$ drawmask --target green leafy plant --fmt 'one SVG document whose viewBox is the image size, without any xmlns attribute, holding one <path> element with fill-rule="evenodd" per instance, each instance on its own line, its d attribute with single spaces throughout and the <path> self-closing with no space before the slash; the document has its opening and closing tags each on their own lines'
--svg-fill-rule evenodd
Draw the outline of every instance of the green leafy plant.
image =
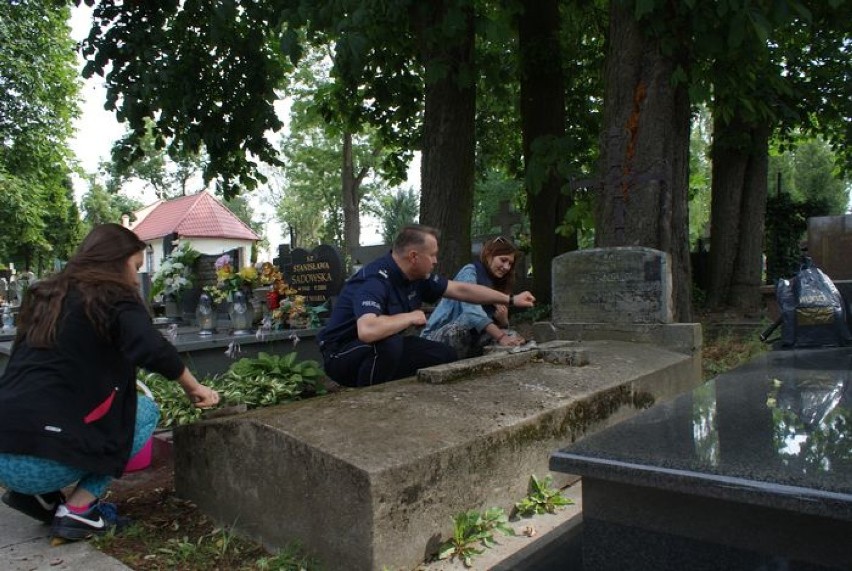
<svg viewBox="0 0 852 571">
<path fill-rule="evenodd" d="M 246 404 L 248 408 L 273 405 L 282 402 L 296 400 L 307 394 L 320 394 L 324 392 L 324 386 L 319 382 L 322 372 L 318 364 L 314 361 L 295 362 L 296 353 L 292 352 L 282 356 L 260 353 L 256 359 L 243 358 L 233 364 L 229 370 L 214 385 L 220 393 L 222 400 L 230 404 Z"/>
<path fill-rule="evenodd" d="M 245 404 L 249 409 L 277 404 L 326 393 L 321 380 L 323 373 L 317 362 L 312 360 L 297 361 L 295 351 L 282 355 L 272 355 L 262 352 L 255 358 L 243 358 L 232 364 L 228 371 L 223 374 L 206 379 L 203 383 L 220 392 L 221 403 L 231 405 Z M 152 373 L 142 374 L 139 378 L 151 391 L 161 410 L 161 427 L 171 427 L 190 423 L 199 419 L 203 412 L 191 405 L 179 384 Z"/>
<path fill-rule="evenodd" d="M 528 517 L 539 514 L 549 513 L 551 514 L 555 513 L 557 509 L 573 503 L 570 499 L 564 497 L 560 490 L 551 487 L 552 483 L 552 477 L 548 475 L 543 480 L 539 480 L 535 475 L 532 475 L 529 484 L 529 494 L 519 502 L 515 504 L 515 508 L 518 515 Z"/>
<path fill-rule="evenodd" d="M 503 509 L 494 507 L 489 509 L 482 513 L 473 510 L 457 514 L 453 519 L 453 537 L 441 544 L 438 554 L 438 559 L 459 558 L 467 568 L 471 566 L 473 557 L 484 552 L 484 548 L 489 548 L 495 545 L 494 531 L 498 530 L 506 535 L 515 535 L 514 530 L 508 526 L 508 518 Z"/>
<path fill-rule="evenodd" d="M 197 420 L 201 417 L 203 411 L 192 405 L 178 382 L 169 380 L 156 373 L 139 372 L 137 378 L 151 390 L 154 400 L 160 409 L 161 417 L 159 426 L 165 428 L 188 424 Z M 208 381 L 202 381 L 208 385 Z"/>
<path fill-rule="evenodd" d="M 549 304 L 541 303 L 543 304 L 538 304 L 534 307 L 513 312 L 513 321 L 519 323 L 533 323 L 548 320 L 550 317 L 552 309 Z"/>
<path fill-rule="evenodd" d="M 297 544 L 293 543 L 287 545 L 275 554 L 268 557 L 264 557 L 257 560 L 255 564 L 257 569 L 263 571 L 308 571 L 312 569 L 319 569 L 320 565 L 316 560 L 304 554 L 303 549 Z"/>
<path fill-rule="evenodd" d="M 206 533 L 197 534 L 190 531 L 166 538 L 159 537 L 160 532 L 153 530 L 151 524 L 137 523 L 118 535 L 111 531 L 92 540 L 96 548 L 109 553 L 115 548 L 124 556 L 122 560 L 136 567 L 142 555 L 127 553 L 127 539 L 132 539 L 134 547 L 141 548 L 146 564 L 139 568 L 176 569 L 248 569 L 247 562 L 251 562 L 251 569 L 274 571 L 305 571 L 319 569 L 319 564 L 305 554 L 297 544 L 291 544 L 274 554 L 269 554 L 258 544 L 240 537 L 230 528 L 216 528 Z"/>
</svg>

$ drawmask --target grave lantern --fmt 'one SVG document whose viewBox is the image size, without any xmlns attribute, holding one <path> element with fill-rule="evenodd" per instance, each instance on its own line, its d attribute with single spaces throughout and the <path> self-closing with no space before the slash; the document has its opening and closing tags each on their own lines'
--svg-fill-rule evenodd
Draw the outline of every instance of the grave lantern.
<svg viewBox="0 0 852 571">
<path fill-rule="evenodd" d="M 247 302 L 245 295 L 242 291 L 237 291 L 233 293 L 233 301 L 229 310 L 229 315 L 234 335 L 250 334 L 254 315 L 254 312 Z"/>
<path fill-rule="evenodd" d="M 11 332 L 14 328 L 14 315 L 11 310 L 10 306 L 4 306 L 2 313 L 2 331 L 5 333 Z"/>
<path fill-rule="evenodd" d="M 202 293 L 199 298 L 198 304 L 196 310 L 196 317 L 199 335 L 211 335 L 215 333 L 216 319 L 216 315 L 212 305 L 212 298 L 206 293 Z"/>
</svg>

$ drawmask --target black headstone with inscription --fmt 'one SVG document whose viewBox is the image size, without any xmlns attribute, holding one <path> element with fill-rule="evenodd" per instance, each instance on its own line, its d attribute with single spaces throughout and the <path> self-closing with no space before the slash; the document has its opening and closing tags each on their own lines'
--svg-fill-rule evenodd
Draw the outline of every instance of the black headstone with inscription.
<svg viewBox="0 0 852 571">
<path fill-rule="evenodd" d="M 329 298 L 338 294 L 341 288 L 343 280 L 343 262 L 337 249 L 329 245 L 320 245 L 310 252 L 300 248 L 290 251 L 291 263 L 284 266 L 284 276 L 290 286 L 297 290 L 299 295 L 303 295 L 309 305 L 319 305 L 325 303 Z"/>
</svg>

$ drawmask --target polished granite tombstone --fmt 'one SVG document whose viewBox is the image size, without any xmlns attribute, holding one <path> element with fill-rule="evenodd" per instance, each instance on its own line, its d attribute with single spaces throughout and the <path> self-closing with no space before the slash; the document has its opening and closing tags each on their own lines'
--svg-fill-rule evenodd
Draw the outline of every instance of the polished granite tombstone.
<svg viewBox="0 0 852 571">
<path fill-rule="evenodd" d="M 583 569 L 678 569 L 789 569 L 793 570 L 852 569 L 852 376 L 852 347 L 770 352 L 677 398 L 556 452 L 551 459 L 551 469 L 583 476 Z"/>
</svg>

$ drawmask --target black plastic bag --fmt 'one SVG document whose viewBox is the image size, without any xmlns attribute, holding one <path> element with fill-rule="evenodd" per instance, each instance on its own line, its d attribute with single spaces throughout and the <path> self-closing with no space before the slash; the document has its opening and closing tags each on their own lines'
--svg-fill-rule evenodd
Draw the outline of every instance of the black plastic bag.
<svg viewBox="0 0 852 571">
<path fill-rule="evenodd" d="M 780 308 L 782 324 L 781 346 L 787 348 L 822 347 L 840 346 L 849 344 L 852 337 L 847 326 L 843 299 L 833 282 L 818 268 L 813 265 L 810 258 L 806 258 L 800 270 L 792 280 L 780 279 L 776 285 L 776 298 Z"/>
</svg>

